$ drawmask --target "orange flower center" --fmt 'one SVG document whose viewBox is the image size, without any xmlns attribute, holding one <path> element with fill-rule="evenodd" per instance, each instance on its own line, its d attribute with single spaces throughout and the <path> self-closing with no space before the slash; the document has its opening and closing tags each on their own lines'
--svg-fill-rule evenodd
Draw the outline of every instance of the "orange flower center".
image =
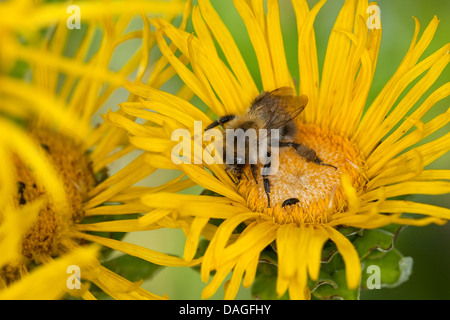
<svg viewBox="0 0 450 320">
<path fill-rule="evenodd" d="M 348 173 L 353 186 L 357 191 L 362 189 L 365 183 L 364 174 L 364 164 L 362 156 L 354 144 L 347 139 L 330 131 L 311 124 L 299 124 L 297 137 L 295 142 L 312 148 L 323 162 L 336 167 L 321 165 L 312 162 L 308 162 L 291 147 L 279 148 L 278 173 L 267 176 L 270 183 L 270 208 L 268 208 L 268 201 L 264 186 L 263 179 L 260 174 L 261 164 L 259 165 L 257 183 L 253 180 L 250 168 L 244 169 L 250 180 L 242 179 L 238 187 L 238 191 L 247 201 L 249 208 L 255 211 L 263 212 L 272 217 L 278 224 L 293 223 L 304 224 L 327 223 L 334 212 L 340 212 L 344 210 L 347 204 L 346 199 L 341 183 L 341 174 Z M 292 198 L 291 204 L 284 202 Z"/>
</svg>

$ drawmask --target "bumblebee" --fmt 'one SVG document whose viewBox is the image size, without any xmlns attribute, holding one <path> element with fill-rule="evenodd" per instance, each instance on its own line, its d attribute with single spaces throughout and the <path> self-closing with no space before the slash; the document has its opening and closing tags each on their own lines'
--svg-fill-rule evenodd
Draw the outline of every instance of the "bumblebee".
<svg viewBox="0 0 450 320">
<path fill-rule="evenodd" d="M 302 157 L 308 162 L 313 162 L 319 165 L 325 165 L 338 169 L 335 167 L 325 163 L 319 158 L 314 150 L 305 145 L 294 142 L 298 129 L 294 120 L 304 109 L 308 103 L 308 99 L 305 95 L 295 96 L 294 91 L 291 87 L 281 87 L 272 91 L 261 93 L 253 102 L 244 114 L 237 115 L 229 114 L 221 117 L 207 126 L 205 131 L 221 125 L 226 129 L 241 130 L 245 132 L 251 129 L 257 132 L 261 132 L 260 129 L 267 133 L 265 137 L 258 136 L 258 145 L 263 137 L 269 143 L 266 160 L 271 159 L 271 148 L 276 147 L 280 148 L 287 147 L 291 147 Z M 249 139 L 245 140 L 245 150 L 244 154 L 240 153 L 234 143 L 231 139 L 224 139 L 224 150 L 234 150 L 234 155 L 223 153 L 224 159 L 230 159 L 232 156 L 233 161 L 224 161 L 227 172 L 231 172 L 240 182 L 243 174 L 248 179 L 244 171 L 245 167 L 250 166 L 253 178 L 257 183 L 257 170 L 258 166 L 250 155 L 249 151 L 251 147 Z M 263 170 L 271 168 L 268 160 L 261 165 L 263 165 L 262 175 L 264 188 L 268 201 L 268 207 L 270 207 L 270 191 L 269 170 Z M 284 201 L 283 206 L 288 205 L 292 205 L 298 202 L 291 199 L 287 199 L 291 201 Z M 273 129 L 277 130 L 278 135 L 274 136 L 271 133 Z M 226 148 L 228 144 L 232 144 L 230 148 Z"/>
</svg>

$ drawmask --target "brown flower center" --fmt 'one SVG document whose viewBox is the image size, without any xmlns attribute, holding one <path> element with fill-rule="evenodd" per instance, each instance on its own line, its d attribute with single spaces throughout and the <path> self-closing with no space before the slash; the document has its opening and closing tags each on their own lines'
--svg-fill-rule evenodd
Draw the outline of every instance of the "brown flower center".
<svg viewBox="0 0 450 320">
<path fill-rule="evenodd" d="M 243 179 L 238 187 L 238 192 L 246 198 L 249 207 L 254 211 L 263 212 L 273 218 L 275 222 L 281 224 L 294 222 L 299 224 L 318 223 L 325 223 L 330 220 L 332 213 L 344 210 L 347 204 L 346 199 L 341 183 L 341 175 L 344 173 L 348 174 L 354 188 L 359 191 L 365 183 L 363 159 L 357 148 L 347 139 L 327 130 L 311 124 L 299 124 L 298 134 L 295 142 L 312 148 L 324 163 L 337 167 L 337 169 L 329 166 L 316 164 L 312 162 L 308 162 L 303 158 L 291 147 L 284 147 L 279 149 L 278 173 L 268 176 L 270 183 L 270 197 L 271 207 L 267 208 L 268 202 L 264 187 L 263 180 L 258 171 L 258 184 L 252 179 Z M 246 168 L 245 172 L 248 177 L 252 177 L 250 168 Z M 289 204 L 282 206 L 287 199 L 295 199 Z"/>
<path fill-rule="evenodd" d="M 95 179 L 90 161 L 85 153 L 84 148 L 69 138 L 48 130 L 36 129 L 30 133 L 46 152 L 50 158 L 52 164 L 63 182 L 68 201 L 67 212 L 57 212 L 49 199 L 41 210 L 36 221 L 23 240 L 22 245 L 23 256 L 38 262 L 47 257 L 57 256 L 63 250 L 65 238 L 65 233 L 73 224 L 82 221 L 84 214 L 82 207 L 88 193 L 95 185 Z M 46 196 L 46 192 L 32 173 L 30 168 L 26 167 L 19 157 L 14 156 L 17 178 L 17 191 L 16 205 L 20 206 Z"/>
</svg>

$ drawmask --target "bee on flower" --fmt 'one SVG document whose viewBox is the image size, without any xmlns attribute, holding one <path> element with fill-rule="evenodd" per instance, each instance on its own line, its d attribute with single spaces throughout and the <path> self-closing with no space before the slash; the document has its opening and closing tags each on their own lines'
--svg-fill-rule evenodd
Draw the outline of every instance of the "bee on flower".
<svg viewBox="0 0 450 320">
<path fill-rule="evenodd" d="M 80 28 L 68 28 L 66 21 L 69 17 L 67 3 L 9 1 L 0 3 L 0 127 L 3 134 L 0 138 L 0 151 L 2 162 L 0 173 L 0 252 L 0 299 L 52 299 L 65 297 L 67 293 L 85 299 L 96 299 L 99 293 L 117 299 L 167 299 L 144 289 L 104 266 L 103 262 L 107 251 L 111 249 L 158 264 L 171 265 L 186 265 L 182 259 L 121 241 L 120 235 L 126 232 L 158 229 L 164 227 L 164 223 L 155 224 L 144 216 L 152 209 L 137 202 L 143 189 L 149 191 L 147 187 L 135 188 L 135 184 L 156 170 L 140 155 L 112 175 L 108 169 L 136 149 L 128 143 L 127 133 L 100 120 L 99 111 L 115 93 L 121 90 L 126 82 L 139 81 L 158 88 L 173 76 L 165 58 L 153 61 L 149 54 L 156 41 L 149 28 L 148 16 L 161 15 L 170 21 L 183 14 L 186 18 L 189 7 L 182 1 L 149 1 L 84 2 L 79 4 Z M 74 288 L 68 285 L 70 265 L 79 268 L 79 278 Z M 114 58 L 125 45 L 128 51 L 121 63 Z M 146 27 L 136 30 L 136 20 Z M 135 101 L 136 96 L 130 94 L 127 101 Z M 184 28 L 187 19 L 183 19 L 180 28 Z M 133 42 L 139 46 L 129 46 Z"/>
<path fill-rule="evenodd" d="M 129 84 L 127 88 L 142 99 L 121 104 L 121 110 L 129 115 L 138 115 L 151 123 L 151 128 L 130 123 L 124 115 L 109 111 L 105 117 L 116 125 L 129 131 L 131 144 L 146 151 L 149 161 L 160 168 L 181 170 L 191 181 L 209 191 L 199 195 L 160 192 L 142 196 L 142 203 L 170 214 L 176 214 L 186 234 L 184 260 L 193 261 L 201 238 L 209 240 L 201 265 L 201 279 L 208 284 L 203 291 L 202 298 L 210 298 L 231 272 L 231 279 L 226 282 L 225 299 L 234 299 L 240 286 L 249 287 L 255 280 L 262 252 L 269 248 L 275 252 L 277 269 L 276 293 L 279 298 L 288 292 L 290 299 L 309 299 L 320 274 L 323 249 L 333 242 L 345 265 L 345 286 L 352 290 L 360 286 L 362 270 L 361 258 L 351 240 L 343 231 L 343 227 L 370 230 L 394 224 L 420 226 L 445 223 L 450 217 L 450 209 L 396 198 L 415 193 L 438 195 L 450 192 L 449 170 L 432 170 L 425 167 L 449 151 L 450 137 L 448 133 L 423 144 L 424 139 L 448 124 L 448 110 L 441 110 L 436 117 L 425 123 L 421 118 L 450 93 L 448 82 L 432 92 L 427 92 L 444 70 L 449 61 L 449 43 L 427 56 L 423 56 L 438 26 L 439 20 L 434 16 L 419 38 L 420 25 L 417 19 L 411 46 L 397 70 L 372 102 L 368 104 L 368 95 L 373 82 L 383 28 L 369 28 L 370 14 L 368 1 L 346 0 L 338 15 L 329 39 L 322 71 L 320 75 L 313 22 L 326 1 L 320 1 L 310 9 L 306 1 L 291 1 L 297 21 L 299 82 L 293 81 L 293 72 L 288 66 L 281 28 L 279 0 L 268 0 L 266 9 L 263 0 L 252 1 L 234 0 L 234 4 L 244 23 L 256 57 L 261 87 L 251 72 L 230 32 L 209 0 L 199 0 L 192 10 L 193 33 L 178 29 L 163 19 L 152 19 L 159 48 L 182 80 L 202 102 L 188 100 L 139 83 Z M 256 176 L 254 167 L 245 163 L 230 175 L 225 165 L 212 161 L 174 164 L 170 159 L 175 142 L 171 140 L 171 132 L 181 128 L 193 133 L 194 122 L 201 121 L 206 129 L 226 128 L 237 117 L 244 117 L 263 92 L 272 92 L 280 88 L 289 88 L 295 97 L 306 96 L 308 101 L 301 114 L 291 119 L 295 127 L 289 148 L 279 148 L 279 172 L 267 178 Z M 307 157 L 297 150 L 296 146 L 305 146 L 315 154 Z M 194 159 L 198 155 L 183 151 L 182 158 Z M 199 145 L 206 151 L 209 143 L 202 141 Z M 255 164 L 258 170 L 264 163 Z M 422 96 L 425 100 L 416 105 Z"/>
</svg>

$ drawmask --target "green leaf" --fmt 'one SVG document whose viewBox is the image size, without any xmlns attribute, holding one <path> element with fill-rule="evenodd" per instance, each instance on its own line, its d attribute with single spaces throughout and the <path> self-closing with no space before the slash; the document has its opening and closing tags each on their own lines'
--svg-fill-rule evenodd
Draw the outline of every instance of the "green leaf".
<svg viewBox="0 0 450 320">
<path fill-rule="evenodd" d="M 393 288 L 398 286 L 408 280 L 412 272 L 413 260 L 411 257 L 404 257 L 397 249 L 393 249 L 379 257 L 375 256 L 371 254 L 362 261 L 363 265 L 361 288 L 366 289 L 375 286 L 378 281 L 380 288 Z M 379 276 L 379 280 L 375 278 Z"/>
<path fill-rule="evenodd" d="M 396 236 L 406 227 L 405 225 L 395 224 L 390 224 L 386 226 L 385 226 L 379 229 L 382 229 L 388 231 L 392 233 Z"/>
<path fill-rule="evenodd" d="M 394 245 L 395 240 L 399 233 L 404 227 L 400 225 L 392 224 L 382 228 L 370 230 L 362 230 L 358 235 L 352 242 L 359 255 L 362 260 L 371 253 L 379 254 L 379 252 L 386 252 L 392 249 Z"/>
<path fill-rule="evenodd" d="M 320 272 L 318 281 L 315 285 L 312 290 L 312 298 L 321 299 L 337 299 L 354 300 L 359 299 L 359 289 L 350 290 L 347 286 L 345 273 L 345 269 L 336 270 L 333 274 L 328 274 L 327 272 L 323 271 Z"/>
<path fill-rule="evenodd" d="M 272 246 L 273 245 L 269 246 L 261 252 L 259 259 L 260 263 L 266 263 L 270 264 L 277 265 L 277 254 L 275 250 L 274 250 Z M 272 244 L 275 245 L 275 243 Z"/>
<path fill-rule="evenodd" d="M 259 263 L 255 279 L 252 285 L 251 290 L 251 294 L 253 298 L 263 300 L 287 300 L 290 298 L 287 291 L 282 297 L 278 297 L 276 293 L 277 271 L 277 266 L 270 263 Z"/>
<path fill-rule="evenodd" d="M 148 279 L 155 275 L 158 270 L 161 270 L 162 266 L 154 264 L 145 260 L 133 256 L 127 255 L 122 255 L 118 257 L 111 259 L 102 263 L 105 267 L 118 274 L 130 281 L 135 282 Z"/>
<path fill-rule="evenodd" d="M 380 270 L 380 275 L 379 279 L 380 287 L 391 287 L 399 285 L 408 279 L 412 268 L 412 258 L 404 257 L 398 251 L 394 249 L 394 243 L 398 234 L 403 228 L 403 226 L 393 224 L 382 228 L 371 230 L 354 230 L 343 228 L 338 230 L 351 241 L 357 251 L 362 263 L 362 279 L 361 284 L 362 288 L 366 288 L 368 278 L 371 282 L 374 278 L 370 278 L 374 272 L 372 269 Z M 312 292 L 312 297 L 318 299 L 359 299 L 359 289 L 349 290 L 346 283 L 345 270 L 345 264 L 334 243 L 328 241 L 325 245 L 322 254 L 322 264 L 319 280 L 310 285 Z M 378 267 L 373 267 L 367 268 L 374 265 Z"/>
<path fill-rule="evenodd" d="M 368 255 L 374 250 L 385 251 L 391 250 L 393 246 L 394 234 L 384 230 L 378 229 L 373 230 L 364 230 L 364 235 L 356 238 L 353 242 L 353 244 L 359 255 L 361 259 L 362 259 Z"/>
<path fill-rule="evenodd" d="M 208 189 L 204 189 L 201 194 L 202 195 L 213 196 L 222 197 L 224 196 L 220 194 Z"/>
</svg>

